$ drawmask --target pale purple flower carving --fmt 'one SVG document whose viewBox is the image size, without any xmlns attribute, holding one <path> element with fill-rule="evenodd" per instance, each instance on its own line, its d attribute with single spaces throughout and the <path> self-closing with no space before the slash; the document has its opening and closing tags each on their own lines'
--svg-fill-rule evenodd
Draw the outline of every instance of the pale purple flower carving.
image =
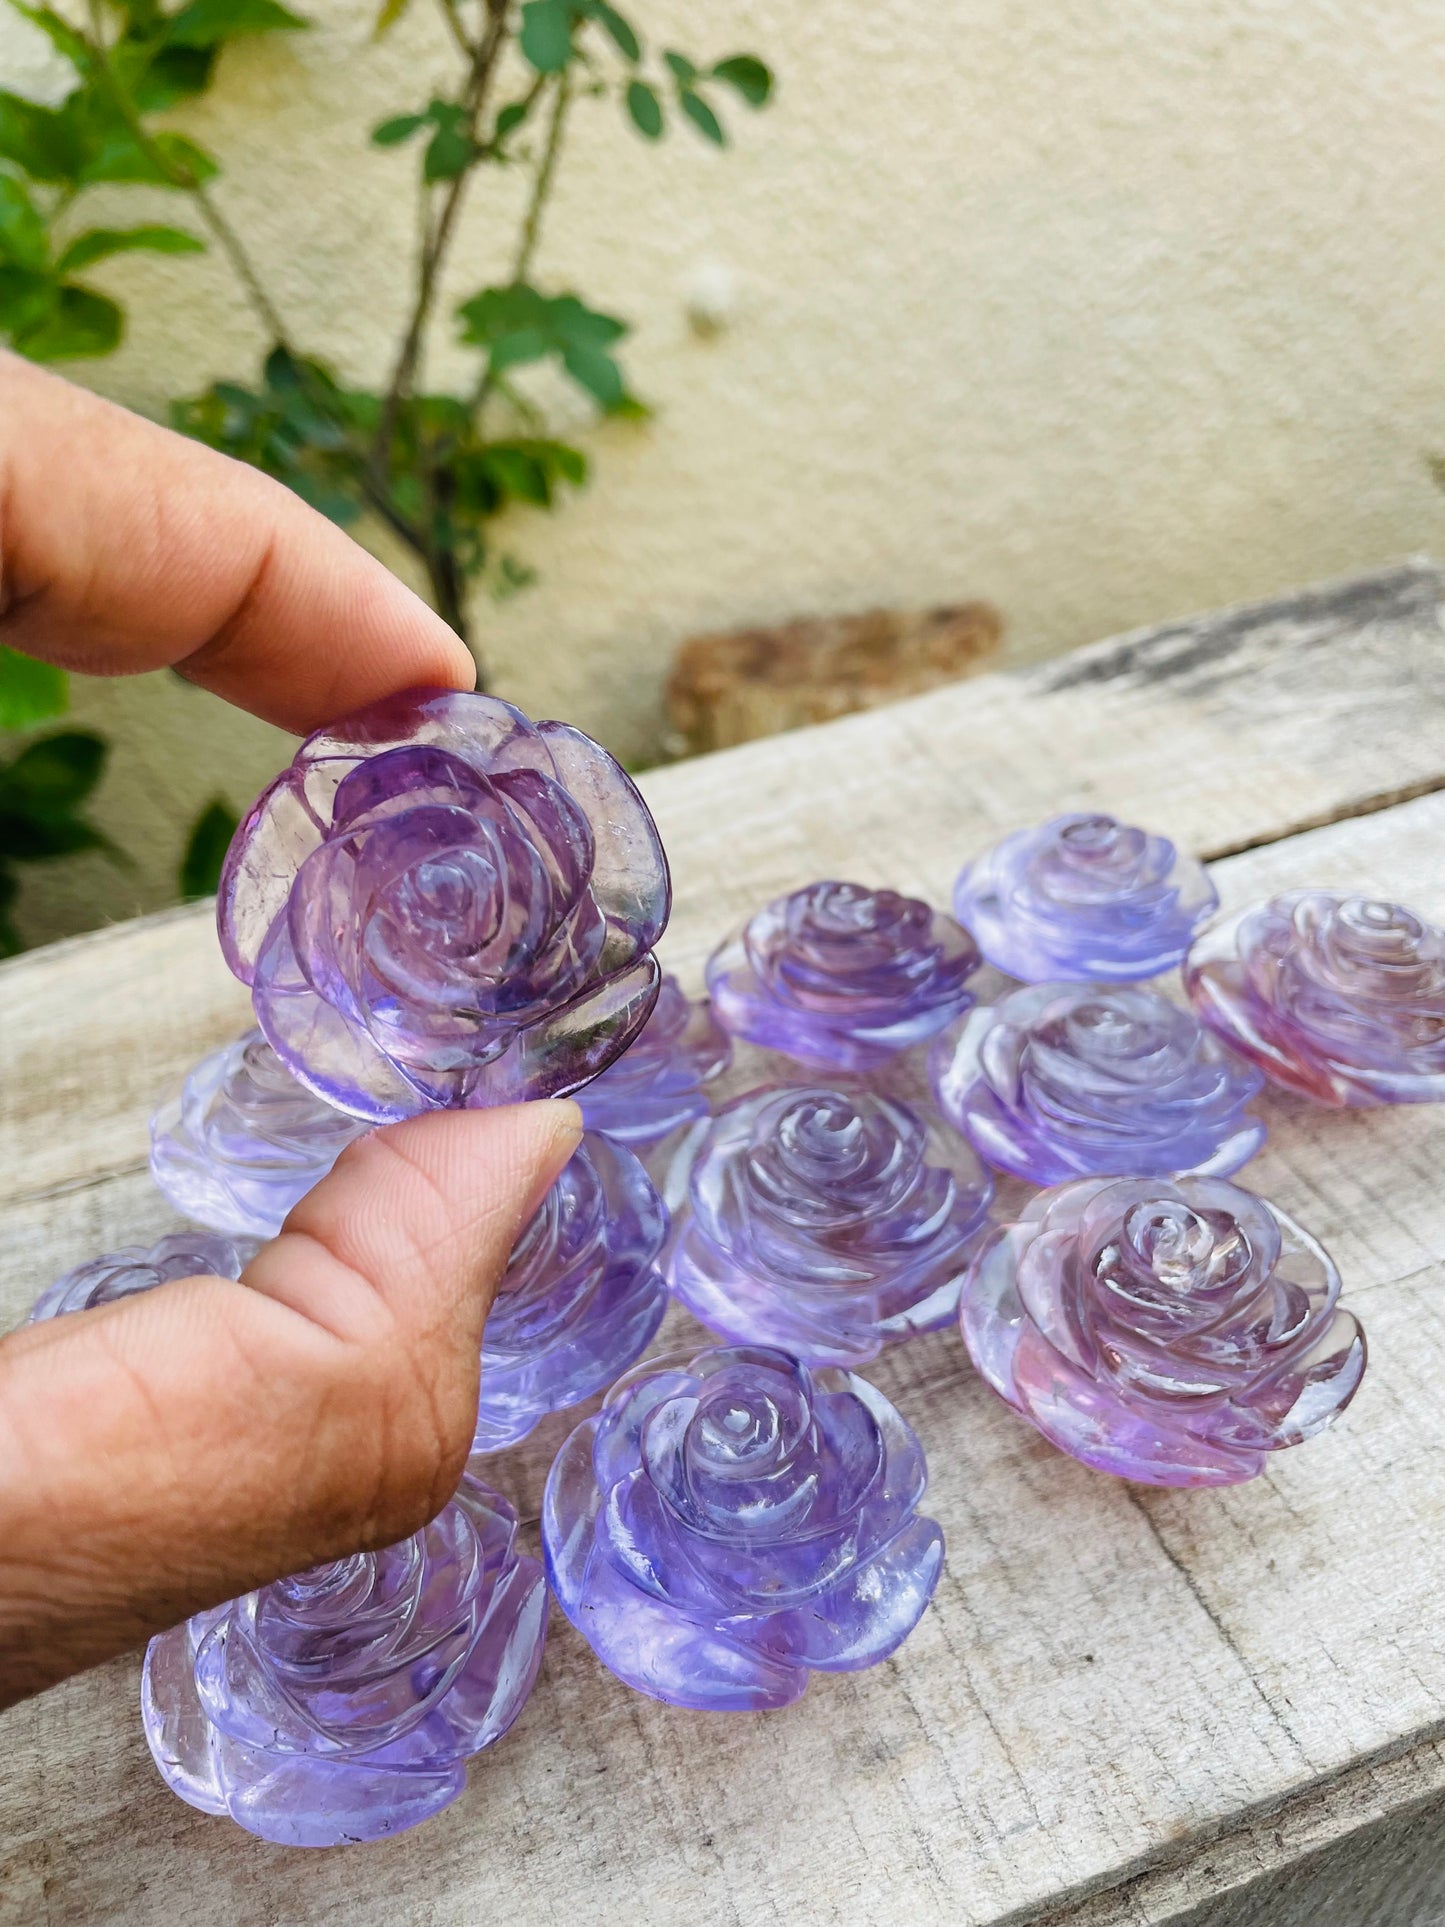
<svg viewBox="0 0 1445 1927">
<path fill-rule="evenodd" d="M 1157 1486 L 1213 1486 L 1242 1482 L 1262 1471 L 1268 1453 L 1300 1443 L 1330 1424 L 1356 1392 L 1367 1360 L 1363 1330 L 1339 1303 L 1340 1275 L 1322 1247 L 1275 1205 L 1219 1178 L 1082 1179 L 1036 1196 L 1016 1223 L 996 1231 L 975 1259 L 962 1301 L 961 1328 L 975 1365 L 989 1384 L 1056 1446 L 1094 1468 Z"/>
<path fill-rule="evenodd" d="M 39 1296 L 28 1315 L 28 1324 L 84 1310 L 145 1292 L 165 1282 L 197 1276 L 217 1276 L 235 1280 L 258 1248 L 255 1240 L 230 1238 L 192 1228 L 159 1240 L 153 1247 L 126 1246 L 87 1261 L 62 1275 Z"/>
<path fill-rule="evenodd" d="M 654 1005 L 659 972 L 650 951 L 667 920 L 670 897 L 666 861 L 647 807 L 620 766 L 590 738 L 559 722 L 531 723 L 518 709 L 489 696 L 420 690 L 378 703 L 312 735 L 252 808 L 234 837 L 220 884 L 217 925 L 229 966 L 251 987 L 257 1021 L 284 1063 L 317 1095 L 365 1120 L 382 1123 L 436 1107 L 476 1107 L 570 1092 L 598 1073 L 636 1036 Z"/>
<path fill-rule="evenodd" d="M 897 1411 L 867 1382 L 834 1368 L 811 1372 L 794 1357 L 768 1348 L 728 1347 L 646 1361 L 618 1382 L 601 1413 L 576 1429 L 554 1462 L 544 1497 L 543 1536 L 549 1578 L 563 1610 L 608 1667 L 639 1691 L 676 1704 L 715 1711 L 783 1707 L 803 1695 L 811 1671 L 857 1671 L 891 1655 L 917 1623 L 935 1587 L 944 1555 L 941 1529 L 917 1512 L 927 1481 L 920 1442 Z"/>
<path fill-rule="evenodd" d="M 480 1401 L 473 1451 L 493 1451 L 524 1438 L 544 1414 L 571 1406 L 603 1389 L 641 1354 L 656 1332 L 667 1305 L 666 1287 L 657 1260 L 668 1230 L 668 1214 L 641 1163 L 629 1149 L 604 1135 L 588 1133 L 518 1240 L 486 1322 L 482 1345 Z"/>
<path fill-rule="evenodd" d="M 972 932 L 989 964 L 1026 982 L 1093 980 L 1127 982 L 1160 974 L 1180 962 L 1198 926 L 1217 906 L 1217 893 L 1201 863 L 1179 852 L 1170 840 L 1121 823 L 1109 815 L 1075 813 L 1006 837 L 964 868 L 955 883 L 953 908 L 960 922 Z"/>
<path fill-rule="evenodd" d="M 638 1147 L 657 1142 L 673 1130 L 708 1114 L 708 1099 L 703 1086 L 729 1066 L 732 1040 L 716 1021 L 708 1002 L 691 1003 L 672 974 L 663 974 L 657 1004 L 642 1031 L 621 1056 L 576 1095 L 587 1127 Z"/>
<path fill-rule="evenodd" d="M 290 1209 L 331 1169 L 342 1150 L 368 1127 L 322 1100 L 297 1081 L 258 1031 L 254 1030 L 200 1060 L 187 1075 L 181 1090 L 158 1109 L 151 1119 L 150 1169 L 157 1186 L 178 1211 L 215 1230 L 263 1239 L 275 1236 Z"/>
<path fill-rule="evenodd" d="M 1266 1127 L 1244 1108 L 1264 1085 L 1259 1073 L 1223 1047 L 1187 1010 L 1142 987 L 1056 984 L 1023 987 L 968 1016 L 960 1033 L 939 1038 L 929 1060 L 939 1107 L 990 1164 L 1041 1186 L 1081 1176 L 1184 1172 L 1223 1176 L 1238 1170 L 1261 1147 Z"/>
<path fill-rule="evenodd" d="M 543 1648 L 547 1603 L 541 1565 L 515 1550 L 516 1514 L 507 1501 L 469 1474 L 443 1512 L 420 1532 L 390 1548 L 332 1561 L 200 1614 L 149 1643 L 143 1675 L 141 1712 L 152 1754 L 169 1787 L 192 1806 L 229 1817 L 266 1840 L 294 1846 L 328 1846 L 394 1835 L 434 1815 L 464 1791 L 467 1759 L 499 1739 L 515 1721 L 534 1684 Z"/>
<path fill-rule="evenodd" d="M 920 900 L 851 883 L 824 880 L 770 902 L 712 955 L 706 970 L 707 985 L 717 1019 L 733 1034 L 816 1065 L 858 1070 L 874 1069 L 897 1051 L 931 1036 L 974 1003 L 966 981 L 979 965 L 978 947 L 957 923 Z"/>
<path fill-rule="evenodd" d="M 778 1345 L 813 1365 L 855 1366 L 876 1357 L 885 1344 L 945 1325 L 954 1318 L 967 1265 L 986 1221 L 994 1185 L 968 1147 L 902 1102 L 868 1091 L 766 1086 L 736 1099 L 714 1118 L 691 1166 L 687 1207 L 669 1254 L 669 1283 L 676 1296 L 707 1326 L 738 1343 Z"/>
<path fill-rule="evenodd" d="M 1399 904 L 1312 890 L 1287 893 L 1244 911 L 1203 934 L 1191 951 L 1184 970 L 1186 988 L 1199 1016 L 1276 1083 L 1327 1106 L 1353 1106 L 1445 1100 L 1445 932 Z"/>
</svg>

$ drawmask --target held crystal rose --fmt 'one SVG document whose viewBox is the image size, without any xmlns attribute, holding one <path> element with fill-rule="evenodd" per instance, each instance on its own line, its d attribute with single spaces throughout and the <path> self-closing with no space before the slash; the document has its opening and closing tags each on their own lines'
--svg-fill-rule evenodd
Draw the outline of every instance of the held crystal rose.
<svg viewBox="0 0 1445 1927">
<path fill-rule="evenodd" d="M 557 721 L 534 724 L 507 703 L 483 695 L 415 691 L 371 706 L 313 735 L 254 805 L 234 837 L 220 884 L 217 925 L 229 965 L 251 988 L 258 1023 L 281 1060 L 317 1095 L 360 1118 L 381 1123 L 438 1107 L 477 1107 L 572 1091 L 607 1065 L 642 1028 L 655 1000 L 659 971 L 650 951 L 666 922 L 670 898 L 665 859 L 648 810 L 622 768 L 592 740 Z"/>
<path fill-rule="evenodd" d="M 714 1019 L 709 1003 L 691 1003 L 672 974 L 663 975 L 656 1005 L 641 1033 L 620 1057 L 577 1094 L 587 1129 L 601 1131 L 629 1145 L 644 1146 L 656 1142 L 677 1128 L 707 1115 L 709 1106 L 703 1086 L 727 1068 L 731 1058 L 731 1040 Z"/>
<path fill-rule="evenodd" d="M 1259 1073 L 1224 1049 L 1190 1014 L 1154 992 L 1140 987 L 1057 984 L 1025 987 L 970 1015 L 959 1035 L 938 1039 L 929 1063 L 939 1107 L 990 1164 L 1037 1184 L 1050 1185 L 1078 1176 L 1183 1172 L 1223 1176 L 1238 1170 L 1262 1144 L 1266 1127 L 1243 1109 L 1263 1086 Z"/>
<path fill-rule="evenodd" d="M 867 1382 L 833 1368 L 814 1373 L 782 1351 L 737 1347 L 646 1361 L 617 1383 L 601 1413 L 574 1431 L 553 1465 L 544 1497 L 543 1536 L 549 1576 L 560 1605 L 606 1665 L 635 1689 L 675 1704 L 716 1711 L 782 1707 L 802 1696 L 812 1670 L 855 1671 L 887 1658 L 914 1628 L 932 1593 L 942 1564 L 943 1538 L 937 1523 L 916 1513 L 927 1481 L 920 1443 L 895 1409 Z"/>
<path fill-rule="evenodd" d="M 813 1365 L 855 1366 L 876 1357 L 886 1343 L 940 1327 L 955 1317 L 964 1274 L 986 1218 L 994 1186 L 967 1146 L 931 1127 L 907 1104 L 879 1095 L 810 1087 L 764 1087 L 737 1099 L 718 1114 L 699 1148 L 690 1175 L 687 1211 L 671 1250 L 668 1279 L 674 1293 L 705 1325 L 735 1341 L 780 1346 Z"/>
<path fill-rule="evenodd" d="M 524 1438 L 545 1413 L 574 1405 L 604 1388 L 641 1354 L 655 1333 L 666 1308 L 666 1288 L 656 1261 L 667 1233 L 667 1213 L 645 1170 L 632 1152 L 603 1135 L 588 1133 L 520 1237 L 486 1322 L 482 1346 L 480 1401 L 473 1451 L 494 1451 Z"/>
<path fill-rule="evenodd" d="M 545 1633 L 546 1591 L 540 1564 L 515 1550 L 516 1514 L 506 1501 L 469 1474 L 442 1513 L 420 1532 L 392 1547 L 330 1562 L 198 1615 L 149 1643 L 143 1675 L 141 1711 L 153 1758 L 171 1789 L 192 1806 L 229 1817 L 266 1840 L 294 1846 L 329 1846 L 393 1835 L 441 1811 L 465 1789 L 467 1758 L 500 1739 L 518 1716 L 537 1675 Z"/>
<path fill-rule="evenodd" d="M 258 1247 L 254 1241 L 219 1236 L 194 1228 L 161 1239 L 153 1247 L 127 1246 L 92 1259 L 67 1272 L 40 1295 L 28 1315 L 28 1324 L 84 1310 L 144 1292 L 166 1282 L 196 1276 L 218 1276 L 236 1281 Z"/>
<path fill-rule="evenodd" d="M 986 960 L 1000 970 L 1025 982 L 1141 979 L 1165 972 L 1181 960 L 1197 927 L 1217 905 L 1217 894 L 1203 867 L 1164 838 L 1124 824 L 1107 815 L 1077 813 L 1007 836 L 961 871 L 954 889 L 954 913 L 977 940 Z"/>
<path fill-rule="evenodd" d="M 964 1291 L 960 1320 L 968 1351 L 986 1382 L 1058 1447 L 1093 1468 L 1165 1487 L 1228 1485 L 1257 1476 L 1268 1453 L 1303 1442 L 1328 1425 L 1354 1396 L 1367 1360 L 1364 1335 L 1355 1317 L 1339 1305 L 1340 1278 L 1332 1261 L 1314 1239 L 1269 1202 L 1218 1178 L 1079 1180 L 1036 1196 L 1017 1223 L 998 1230 L 977 1256 Z"/>
<path fill-rule="evenodd" d="M 367 1128 L 362 1122 L 323 1101 L 298 1082 L 256 1030 L 203 1058 L 188 1074 L 180 1092 L 160 1107 L 151 1119 L 150 1170 L 159 1189 L 179 1211 L 214 1230 L 265 1239 L 275 1236 L 290 1209 L 331 1169 L 343 1148 Z"/>
<path fill-rule="evenodd" d="M 965 982 L 979 965 L 978 948 L 956 922 L 919 900 L 851 883 L 824 880 L 769 903 L 714 953 L 707 966 L 707 986 L 717 1018 L 733 1034 L 816 1065 L 864 1071 L 879 1066 L 893 1053 L 930 1036 L 974 1003 Z"/>
<path fill-rule="evenodd" d="M 1445 1100 L 1445 933 L 1402 905 L 1314 890 L 1286 893 L 1229 919 L 1200 937 L 1184 966 L 1186 989 L 1200 1017 L 1277 1083 L 1319 1103 L 1336 1107 Z"/>
</svg>

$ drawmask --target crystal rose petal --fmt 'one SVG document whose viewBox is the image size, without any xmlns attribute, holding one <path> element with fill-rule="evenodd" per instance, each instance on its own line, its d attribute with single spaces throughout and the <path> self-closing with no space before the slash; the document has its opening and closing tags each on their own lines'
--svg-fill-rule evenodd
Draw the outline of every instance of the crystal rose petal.
<svg viewBox="0 0 1445 1927">
<path fill-rule="evenodd" d="M 666 926 L 671 904 L 671 886 L 666 857 L 651 816 L 637 789 L 620 765 L 585 734 L 567 725 L 548 721 L 537 726 L 554 762 L 560 780 L 579 803 L 592 824 L 596 845 L 592 883 L 599 906 L 615 929 L 626 936 L 632 956 L 651 948 Z"/>
<path fill-rule="evenodd" d="M 217 930 L 222 950 L 233 973 L 245 983 L 252 983 L 260 954 L 272 925 L 284 912 L 297 871 L 305 859 L 324 841 L 324 826 L 308 803 L 294 766 L 280 773 L 257 798 L 234 834 L 223 865 L 217 896 Z"/>
</svg>

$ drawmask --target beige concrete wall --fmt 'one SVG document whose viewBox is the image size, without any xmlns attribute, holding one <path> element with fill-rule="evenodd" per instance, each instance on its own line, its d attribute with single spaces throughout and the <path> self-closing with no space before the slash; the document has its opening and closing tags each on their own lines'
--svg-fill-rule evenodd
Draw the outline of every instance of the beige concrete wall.
<svg viewBox="0 0 1445 1927">
<path fill-rule="evenodd" d="M 980 593 L 1003 606 L 1021 660 L 1139 621 L 1266 591 L 1415 549 L 1442 547 L 1445 513 L 1422 457 L 1445 442 L 1445 46 L 1439 0 L 850 0 L 722 0 L 710 8 L 637 0 L 634 16 L 652 39 L 763 52 L 780 75 L 776 104 L 763 115 L 732 114 L 737 146 L 724 156 L 678 133 L 656 152 L 629 135 L 610 102 L 581 111 L 535 274 L 635 320 L 628 365 L 656 420 L 594 435 L 595 481 L 559 516 L 518 515 L 507 540 L 543 573 L 530 593 L 478 613 L 499 688 L 535 712 L 569 715 L 631 757 L 657 742 L 659 681 L 675 642 L 703 626 Z M 375 378 L 404 301 L 410 201 L 408 162 L 367 149 L 365 130 L 385 113 L 421 103 L 447 67 L 425 3 L 378 49 L 361 0 L 313 0 L 314 33 L 237 47 L 192 124 L 225 160 L 224 202 L 264 262 L 298 335 L 360 377 Z M 175 863 L 176 817 L 219 786 L 240 802 L 278 753 L 270 733 L 236 724 L 189 690 L 91 691 L 80 706 L 122 738 L 105 803 L 114 832 L 145 860 L 136 880 L 74 865 L 74 883 L 31 912 L 34 934 L 157 899 Z M 221 263 L 133 259 L 96 271 L 133 306 L 127 347 L 84 377 L 139 407 L 252 364 L 259 340 Z M 522 182 L 504 179 L 471 203 L 454 292 L 462 296 L 502 268 Z M 737 294 L 730 324 L 706 340 L 688 325 L 688 297 L 699 276 L 723 275 Z M 0 72 L 39 92 L 49 81 L 44 50 L 9 19 L 0 24 Z M 141 799 L 154 767 L 167 795 L 163 809 Z"/>
</svg>

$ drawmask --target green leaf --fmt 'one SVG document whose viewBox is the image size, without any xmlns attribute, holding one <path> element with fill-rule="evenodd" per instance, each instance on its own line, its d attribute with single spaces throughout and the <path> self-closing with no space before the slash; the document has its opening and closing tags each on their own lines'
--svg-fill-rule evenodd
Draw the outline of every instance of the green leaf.
<svg viewBox="0 0 1445 1927">
<path fill-rule="evenodd" d="M 275 31 L 292 31 L 305 28 L 310 24 L 276 0 L 191 0 L 166 22 L 165 39 L 170 46 L 207 48 L 240 37 Z"/>
<path fill-rule="evenodd" d="M 36 361 L 50 362 L 68 359 L 94 359 L 111 353 L 121 341 L 124 323 L 121 309 L 105 296 L 76 285 L 61 286 L 53 311 L 33 326 L 15 332 L 12 343 L 20 353 Z"/>
<path fill-rule="evenodd" d="M 641 46 L 633 27 L 605 0 L 589 0 L 585 11 L 605 29 L 625 59 L 635 62 L 641 57 Z"/>
<path fill-rule="evenodd" d="M 665 50 L 664 58 L 679 84 L 686 87 L 698 78 L 698 71 L 693 62 L 686 56 L 674 50 Z"/>
<path fill-rule="evenodd" d="M 37 811 L 53 814 L 69 811 L 85 799 L 100 780 L 108 749 L 101 737 L 87 731 L 63 731 L 30 744 L 0 770 L 0 812 Z"/>
<path fill-rule="evenodd" d="M 114 182 L 155 184 L 184 190 L 207 181 L 219 174 L 219 164 L 203 149 L 183 135 L 162 132 L 151 137 L 151 152 L 141 146 L 127 128 L 121 127 L 112 132 L 98 152 L 84 161 L 77 176 L 83 183 Z"/>
<path fill-rule="evenodd" d="M 55 312 L 59 298 L 59 285 L 52 273 L 0 266 L 0 331 L 9 335 L 13 342 L 28 331 L 37 328 Z"/>
<path fill-rule="evenodd" d="M 773 85 L 773 76 L 769 68 L 759 59 L 752 55 L 743 54 L 730 57 L 716 63 L 711 71 L 714 78 L 730 85 L 751 107 L 761 107 L 769 100 Z"/>
<path fill-rule="evenodd" d="M 435 126 L 435 132 L 426 147 L 423 164 L 423 175 L 426 182 L 436 182 L 456 179 L 467 170 L 475 157 L 476 149 L 465 128 L 466 115 L 463 109 L 455 104 L 434 101 L 428 117 Z"/>
<path fill-rule="evenodd" d="M 205 93 L 214 72 L 217 51 L 215 47 L 168 46 L 153 52 L 146 46 L 135 48 L 135 73 L 129 84 L 131 94 L 137 108 L 144 114 L 160 113 L 179 103 Z M 122 42 L 111 57 L 119 68 L 126 64 L 127 46 Z"/>
<path fill-rule="evenodd" d="M 26 947 L 10 914 L 11 909 L 18 894 L 18 883 L 13 873 L 5 867 L 3 855 L 0 855 L 0 958 L 17 955 Z"/>
<path fill-rule="evenodd" d="M 563 356 L 563 365 L 575 381 L 592 395 L 604 409 L 611 410 L 620 405 L 625 397 L 625 385 L 620 368 L 613 358 L 589 345 L 577 343 L 568 347 Z"/>
<path fill-rule="evenodd" d="M 726 134 L 712 109 L 700 95 L 688 88 L 682 88 L 679 92 L 679 100 L 683 111 L 705 137 L 720 147 L 726 145 Z"/>
<path fill-rule="evenodd" d="M 18 164 L 34 181 L 59 184 L 74 180 L 85 161 L 85 148 L 76 114 L 45 107 L 8 92 L 0 91 L 0 157 Z"/>
<path fill-rule="evenodd" d="M 500 143 L 528 118 L 529 106 L 525 101 L 514 101 L 503 106 L 497 114 L 493 137 L 494 142 Z"/>
<path fill-rule="evenodd" d="M 427 116 L 420 114 L 406 114 L 389 118 L 372 129 L 371 142 L 382 147 L 397 145 L 411 138 L 427 121 Z"/>
<path fill-rule="evenodd" d="M 82 234 L 69 244 L 59 259 L 58 268 L 61 273 L 74 272 L 115 254 L 142 250 L 172 255 L 203 253 L 206 245 L 190 232 L 164 225 L 147 224 L 128 229 L 93 229 Z"/>
<path fill-rule="evenodd" d="M 42 272 L 47 269 L 49 258 L 49 242 L 45 224 L 20 182 L 7 173 L 0 172 L 0 258 L 19 267 Z"/>
<path fill-rule="evenodd" d="M 527 0 L 522 9 L 519 45 L 524 58 L 539 73 L 561 72 L 573 57 L 571 34 L 571 10 L 567 0 Z"/>
<path fill-rule="evenodd" d="M 8 859 L 18 861 L 45 861 L 90 850 L 114 850 L 107 837 L 82 819 L 61 814 L 53 817 L 42 814 L 12 813 L 0 801 L 0 852 Z"/>
<path fill-rule="evenodd" d="M 63 714 L 68 706 L 68 679 L 64 671 L 0 644 L 0 728 L 11 730 L 27 729 L 54 716 Z"/>
<path fill-rule="evenodd" d="M 633 124 L 644 137 L 654 141 L 662 135 L 664 123 L 661 104 L 653 88 L 642 80 L 634 79 L 629 84 L 626 95 L 626 105 Z"/>
<path fill-rule="evenodd" d="M 402 17 L 410 4 L 410 0 L 384 0 L 373 29 L 373 40 L 380 41 Z"/>
<path fill-rule="evenodd" d="M 207 804 L 193 824 L 179 870 L 178 882 L 181 899 L 188 901 L 215 894 L 227 851 L 238 824 L 237 816 L 222 799 L 216 798 Z"/>
</svg>

